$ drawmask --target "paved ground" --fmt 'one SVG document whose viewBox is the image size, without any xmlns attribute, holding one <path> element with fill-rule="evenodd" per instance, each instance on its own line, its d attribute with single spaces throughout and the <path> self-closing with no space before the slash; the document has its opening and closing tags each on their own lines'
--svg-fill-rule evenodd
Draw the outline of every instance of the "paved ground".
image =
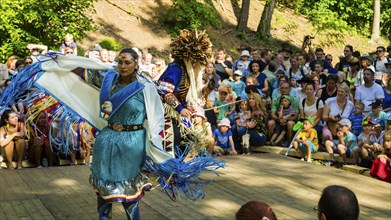
<svg viewBox="0 0 391 220">
<path fill-rule="evenodd" d="M 360 219 L 391 219 L 391 184 L 386 183 L 372 178 L 329 167 L 302 162 L 296 159 L 273 154 L 257 154 L 249 156 L 223 157 L 227 162 L 227 168 L 220 171 L 220 176 L 215 178 L 216 183 L 206 188 L 206 197 L 197 203 L 184 200 L 175 203 L 170 201 L 158 188 L 146 194 L 140 206 L 142 219 L 234 219 L 234 215 L 241 205 L 248 201 L 257 199 L 265 201 L 272 206 L 279 219 L 316 219 L 316 213 L 313 209 L 319 199 L 322 189 L 329 185 L 336 184 L 345 186 L 353 190 L 357 196 L 360 204 Z M 39 169 L 31 168 L 20 170 L 0 170 L 0 219 L 97 219 L 94 190 L 88 185 L 89 168 L 85 166 L 64 166 Z M 125 219 L 121 204 L 116 204 L 114 208 L 113 219 Z"/>
</svg>

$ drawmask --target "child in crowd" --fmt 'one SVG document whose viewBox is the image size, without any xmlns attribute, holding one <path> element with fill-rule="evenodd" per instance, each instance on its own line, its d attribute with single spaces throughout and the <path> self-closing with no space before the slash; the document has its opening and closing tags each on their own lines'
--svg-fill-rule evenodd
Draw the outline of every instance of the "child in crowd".
<svg viewBox="0 0 391 220">
<path fill-rule="evenodd" d="M 235 94 L 242 99 L 243 99 L 243 93 L 245 93 L 245 90 L 246 84 L 241 80 L 242 76 L 242 72 L 240 70 L 236 70 L 234 73 L 233 77 L 234 81 L 232 82 L 231 83 L 232 89 Z"/>
<path fill-rule="evenodd" d="M 295 112 L 293 105 L 291 104 L 291 100 L 289 96 L 285 95 L 283 95 L 280 99 L 279 107 L 277 111 L 276 110 L 277 117 L 281 119 L 280 120 L 276 122 L 276 127 L 272 136 L 270 140 L 271 144 L 274 145 L 278 144 L 284 137 L 287 131 L 287 118 L 291 116 L 291 115 L 296 113 Z"/>
<path fill-rule="evenodd" d="M 370 175 L 385 181 L 391 183 L 391 131 L 387 131 L 384 136 L 383 147 L 383 152 L 379 155 L 377 157 L 373 163 L 373 164 L 370 171 Z"/>
<path fill-rule="evenodd" d="M 382 101 L 378 100 L 369 105 L 373 107 L 372 108 L 371 112 L 368 113 L 368 116 L 370 116 L 374 119 L 381 119 L 379 120 L 383 121 L 383 127 L 387 122 L 388 118 L 388 114 L 383 111 L 382 105 Z"/>
<path fill-rule="evenodd" d="M 353 155 L 356 166 L 357 165 L 361 164 L 364 161 L 370 161 L 369 155 L 370 156 L 372 155 L 372 151 L 370 147 L 370 138 L 374 133 L 372 130 L 372 126 L 371 117 L 365 117 L 362 121 L 362 128 L 363 132 L 358 136 L 358 146 L 353 147 Z M 360 164 L 360 159 L 361 159 L 361 163 Z"/>
<path fill-rule="evenodd" d="M 240 102 L 240 107 L 239 105 L 240 110 L 238 114 L 235 116 L 235 120 L 240 123 L 248 123 L 251 118 L 251 112 L 248 108 L 248 100 L 245 100 Z"/>
<path fill-rule="evenodd" d="M 230 104 L 227 102 L 228 90 L 227 88 L 220 88 L 219 91 L 218 97 L 219 99 L 215 101 L 214 106 L 214 111 L 217 116 L 217 123 L 218 123 L 224 118 L 229 116 Z"/>
<path fill-rule="evenodd" d="M 313 128 L 315 123 L 315 121 L 312 117 L 308 117 L 304 119 L 302 129 L 297 136 L 294 142 L 293 141 L 293 146 L 294 148 L 301 157 L 302 161 L 306 160 L 303 158 L 307 158 L 307 162 L 312 162 L 311 155 L 313 153 L 317 152 L 319 146 L 318 143 L 318 138 L 316 130 Z M 303 153 L 307 153 L 308 154 L 304 157 Z"/>
<path fill-rule="evenodd" d="M 237 153 L 235 149 L 234 142 L 233 143 L 232 133 L 230 129 L 231 128 L 229 119 L 228 118 L 224 118 L 219 122 L 218 127 L 215 131 L 213 137 L 214 135 L 215 141 L 214 152 L 219 154 L 219 156 L 224 155 L 236 155 Z"/>
<path fill-rule="evenodd" d="M 205 116 L 205 112 L 203 108 L 198 108 L 192 115 L 192 128 L 197 139 L 196 143 L 193 147 L 189 154 L 192 157 L 196 156 L 195 154 L 201 150 L 206 150 L 211 154 L 213 153 L 214 145 L 215 141 L 214 140 L 210 123 L 207 120 Z"/>
<path fill-rule="evenodd" d="M 292 77 L 288 80 L 290 81 L 291 90 L 293 90 L 296 95 L 300 89 L 301 89 L 296 79 L 297 78 Z"/>
<path fill-rule="evenodd" d="M 383 151 L 383 146 L 382 148 L 383 142 L 383 137 L 385 132 L 384 129 L 385 125 L 384 127 L 383 121 L 378 118 L 371 118 L 371 122 L 373 125 L 373 136 L 372 134 L 369 140 L 369 142 L 370 142 L 367 148 L 370 148 L 375 156 L 381 152 Z"/>
<path fill-rule="evenodd" d="M 348 118 L 352 123 L 352 132 L 357 136 L 359 136 L 363 129 L 362 124 L 363 120 L 365 116 L 363 113 L 364 107 L 365 107 L 363 103 L 360 103 L 355 105 L 355 108 L 353 112 Z"/>
<path fill-rule="evenodd" d="M 65 48 L 68 48 L 66 47 L 72 48 L 73 52 L 73 55 L 76 56 L 77 56 L 77 46 L 75 42 L 74 41 L 73 35 L 71 34 L 66 34 L 66 36 L 65 36 L 63 44 L 61 46 L 61 51 L 64 55 L 65 53 Z"/>
<path fill-rule="evenodd" d="M 358 145 L 357 144 L 357 139 L 355 135 L 350 131 L 351 129 L 351 122 L 347 119 L 343 119 L 338 122 L 338 130 L 337 135 L 338 139 L 333 141 L 329 140 L 326 140 L 325 144 L 327 151 L 329 154 L 331 159 L 330 164 L 333 165 L 336 163 L 334 155 L 334 151 L 338 152 L 338 154 L 342 157 L 344 164 L 347 164 L 347 157 L 353 157 L 353 148 Z"/>
</svg>

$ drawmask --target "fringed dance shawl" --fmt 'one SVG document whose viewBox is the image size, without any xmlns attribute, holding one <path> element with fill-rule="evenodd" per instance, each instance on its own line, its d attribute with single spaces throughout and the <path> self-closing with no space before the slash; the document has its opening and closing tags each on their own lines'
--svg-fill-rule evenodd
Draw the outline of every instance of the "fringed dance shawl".
<svg viewBox="0 0 391 220">
<path fill-rule="evenodd" d="M 70 144 L 69 135 L 75 127 L 84 128 L 89 125 L 97 132 L 107 126 L 107 122 L 100 117 L 99 90 L 85 82 L 81 77 L 70 71 L 78 67 L 106 71 L 113 68 L 98 61 L 81 57 L 70 57 L 57 54 L 50 54 L 47 58 L 26 68 L 14 78 L 0 98 L 0 105 L 4 107 L 12 104 L 21 99 L 28 108 L 27 123 L 35 118 L 42 110 L 51 114 L 53 123 L 58 125 L 61 132 L 59 136 L 51 134 L 50 140 L 62 146 L 64 151 Z M 146 138 L 146 152 L 147 158 L 145 166 L 155 177 L 167 195 L 174 200 L 183 192 L 187 199 L 196 200 L 204 197 L 204 185 L 211 183 L 211 180 L 204 180 L 199 176 L 205 172 L 212 172 L 217 174 L 215 170 L 225 166 L 225 161 L 216 161 L 214 156 L 208 156 L 206 152 L 201 152 L 200 156 L 184 163 L 185 152 L 176 159 L 162 149 L 162 139 L 160 134 L 164 127 L 164 112 L 161 100 L 153 83 L 139 74 L 138 81 L 145 85 L 143 91 L 147 113 L 147 120 L 143 123 L 147 133 Z M 80 139 L 82 135 L 76 134 L 76 138 Z"/>
</svg>

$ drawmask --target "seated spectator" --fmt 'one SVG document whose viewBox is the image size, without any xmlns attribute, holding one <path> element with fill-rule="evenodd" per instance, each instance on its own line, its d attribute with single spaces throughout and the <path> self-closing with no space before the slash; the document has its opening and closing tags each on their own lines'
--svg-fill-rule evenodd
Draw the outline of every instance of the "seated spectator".
<svg viewBox="0 0 391 220">
<path fill-rule="evenodd" d="M 224 118 L 218 123 L 218 127 L 215 131 L 213 137 L 214 135 L 215 141 L 214 152 L 219 154 L 219 156 L 226 155 L 236 155 L 237 153 L 235 149 L 235 146 L 233 141 L 231 129 L 230 122 L 228 118 Z"/>
<path fill-rule="evenodd" d="M 292 96 L 288 95 L 290 94 L 290 86 L 288 82 L 282 82 L 280 86 L 280 91 L 282 96 L 285 95 L 289 96 L 294 109 L 294 114 L 286 118 L 287 130 L 286 141 L 288 142 L 292 141 L 293 133 L 292 129 L 298 117 L 299 111 L 298 102 L 296 98 Z M 276 113 L 279 106 L 280 100 L 281 97 L 278 98 L 272 101 L 271 114 L 271 120 L 268 121 L 268 125 L 269 141 L 271 137 L 271 135 L 272 135 L 276 125 L 276 121 L 277 122 L 283 119 L 279 117 L 278 118 Z M 286 145 L 288 144 L 283 144 Z"/>
<path fill-rule="evenodd" d="M 217 116 L 217 123 L 218 123 L 224 118 L 229 117 L 230 113 L 230 106 L 228 101 L 227 103 L 228 89 L 226 88 L 220 88 L 219 91 L 219 99 L 215 101 L 214 106 L 214 111 Z"/>
<path fill-rule="evenodd" d="M 249 122 L 238 123 L 233 129 L 234 136 L 234 140 L 237 146 L 239 146 L 238 142 L 246 133 L 250 135 L 250 147 L 249 151 L 251 152 L 251 146 L 260 146 L 264 145 L 267 139 L 268 132 L 266 124 L 267 116 L 265 104 L 262 100 L 259 94 L 255 92 L 248 93 L 249 99 L 249 104 L 251 112 L 251 118 Z"/>
<path fill-rule="evenodd" d="M 375 72 L 371 69 L 369 68 L 365 68 L 363 74 L 364 80 L 364 84 L 359 86 L 356 90 L 355 95 L 355 102 L 358 103 L 362 102 L 365 106 L 364 113 L 367 113 L 371 111 L 371 106 L 369 105 L 377 100 L 383 101 L 384 97 L 384 93 L 382 87 L 374 81 L 374 76 Z"/>
<path fill-rule="evenodd" d="M 370 175 L 377 178 L 387 182 L 391 183 L 391 131 L 387 131 L 384 136 L 383 145 L 383 152 L 379 155 L 377 157 L 373 163 L 370 171 Z"/>
<path fill-rule="evenodd" d="M 323 125 L 322 116 L 324 105 L 323 101 L 318 98 L 314 95 L 314 85 L 313 83 L 309 83 L 302 89 L 304 89 L 307 97 L 302 100 L 299 104 L 300 115 L 301 119 L 306 119 L 304 118 L 310 117 L 314 119 L 314 123 L 313 126 L 316 131 L 317 131 L 318 137 L 321 137 Z"/>
<path fill-rule="evenodd" d="M 33 59 L 29 56 L 27 56 L 23 59 L 24 61 L 24 63 L 26 67 L 32 64 L 33 63 Z"/>
<path fill-rule="evenodd" d="M 279 99 L 280 101 L 279 106 L 277 112 L 273 113 L 277 115 L 274 116 L 279 118 L 280 119 L 276 121 L 276 125 L 272 136 L 271 137 L 270 141 L 272 145 L 276 145 L 280 144 L 280 143 L 285 136 L 287 131 L 287 123 L 289 118 L 293 115 L 295 115 L 295 110 L 293 105 L 291 102 L 290 96 L 286 95 L 284 95 Z"/>
<path fill-rule="evenodd" d="M 271 89 L 269 80 L 268 80 L 267 76 L 263 73 L 261 71 L 259 65 L 260 67 L 259 61 L 253 61 L 249 64 L 250 72 L 251 72 L 250 76 L 251 76 L 256 79 L 257 79 L 258 83 L 258 88 L 261 89 L 264 97 L 270 96 Z"/>
<path fill-rule="evenodd" d="M 15 75 L 19 73 L 24 69 L 25 65 L 25 64 L 23 60 L 18 60 L 15 65 L 15 72 L 14 70 Z"/>
<path fill-rule="evenodd" d="M 387 122 L 388 118 L 388 114 L 383 111 L 382 105 L 382 101 L 378 100 L 376 100 L 376 101 L 369 105 L 369 106 L 373 107 L 372 108 L 371 112 L 368 113 L 368 116 L 370 116 L 374 119 L 378 119 L 382 121 L 384 126 Z"/>
<path fill-rule="evenodd" d="M 347 157 L 353 157 L 353 148 L 358 145 L 357 144 L 357 139 L 355 135 L 350 131 L 351 127 L 351 123 L 347 118 L 343 119 L 338 122 L 339 127 L 338 125 L 337 139 L 335 140 L 327 140 L 326 139 L 325 144 L 327 151 L 330 155 L 331 161 L 330 160 L 331 165 L 335 165 L 336 161 L 335 162 L 334 152 L 336 152 L 342 157 L 344 164 L 347 164 Z"/>
<path fill-rule="evenodd" d="M 272 61 L 266 66 L 269 68 L 262 70 L 264 71 L 260 71 L 265 74 L 270 83 L 270 85 L 274 86 L 276 83 L 277 79 L 277 75 L 275 74 L 278 63 L 276 61 Z M 257 61 L 258 65 L 260 65 L 260 62 L 262 61 Z"/>
<path fill-rule="evenodd" d="M 388 77 L 385 83 L 385 86 L 383 87 L 384 97 L 382 105 L 385 112 L 387 112 L 391 110 L 391 76 L 390 78 L 391 73 L 390 71 L 390 73 L 386 73 L 387 77 Z M 391 68 L 391 65 L 390 66 Z"/>
<path fill-rule="evenodd" d="M 264 220 L 277 220 L 277 218 L 271 207 L 271 206 L 264 202 L 258 201 L 251 201 L 241 206 L 241 207 L 236 214 L 236 220 L 257 220 L 255 219 Z"/>
<path fill-rule="evenodd" d="M 108 51 L 109 55 L 108 62 L 112 64 L 113 66 L 117 66 L 117 64 L 116 59 L 117 55 L 115 51 L 110 50 Z"/>
<path fill-rule="evenodd" d="M 383 151 L 383 138 L 385 133 L 384 129 L 385 125 L 382 120 L 374 118 L 371 118 L 371 124 L 373 125 L 372 130 L 373 130 L 373 134 L 370 136 L 368 148 L 371 148 L 374 155 L 375 156 L 376 156 Z"/>
<path fill-rule="evenodd" d="M 290 86 L 289 81 L 289 80 L 287 76 L 284 75 L 279 78 L 278 77 L 278 81 L 279 87 L 273 90 L 272 97 L 273 101 L 274 100 L 280 97 L 281 95 L 281 88 L 282 90 L 281 85 L 282 83 L 287 82 Z M 289 95 L 293 97 L 297 96 L 296 95 L 295 91 L 290 88 L 290 90 Z"/>
<path fill-rule="evenodd" d="M 64 50 L 64 55 L 67 56 L 76 56 L 74 53 L 73 49 L 70 47 L 66 47 Z"/>
<path fill-rule="evenodd" d="M 53 164 L 54 156 L 52 150 L 50 146 L 49 135 L 49 126 L 47 122 L 47 116 L 45 112 L 41 112 L 38 116 L 35 121 L 31 126 L 30 135 L 31 133 L 31 138 L 29 141 L 28 154 L 28 158 L 29 162 L 36 164 L 38 168 L 42 168 L 42 160 L 44 157 L 47 158 L 48 166 L 52 166 Z"/>
<path fill-rule="evenodd" d="M 109 53 L 107 49 L 103 49 L 99 51 L 99 53 L 100 59 L 102 63 L 109 63 Z"/>
<path fill-rule="evenodd" d="M 373 125 L 371 121 L 371 117 L 365 117 L 362 121 L 362 130 L 363 130 L 358 137 L 358 144 L 357 146 L 353 148 L 353 153 L 355 164 L 358 165 L 358 166 L 371 161 L 371 157 L 373 156 L 372 151 L 372 147 L 370 143 L 370 137 L 375 134 L 372 130 Z"/>
<path fill-rule="evenodd" d="M 360 103 L 355 105 L 355 108 L 353 112 L 348 118 L 352 123 L 352 133 L 354 133 L 357 137 L 362 131 L 362 123 L 365 116 L 363 113 L 364 105 L 365 104 Z"/>
<path fill-rule="evenodd" d="M 375 69 L 373 65 L 372 66 L 373 61 L 371 57 L 367 54 L 362 54 L 360 61 L 361 67 L 357 75 L 355 83 L 355 87 L 358 87 L 364 84 L 364 70 L 368 68 L 373 72 L 373 78 L 374 80 Z"/>
<path fill-rule="evenodd" d="M 234 71 L 240 70 L 242 73 L 244 79 L 250 75 L 249 68 L 249 67 L 251 60 L 249 59 L 250 57 L 250 53 L 248 50 L 244 50 L 240 52 L 242 53 L 241 54 L 240 59 L 235 61 L 233 65 L 233 71 L 236 72 Z"/>
<path fill-rule="evenodd" d="M 329 75 L 325 81 L 326 81 L 325 84 L 326 86 L 318 90 L 317 94 L 315 95 L 319 98 L 324 102 L 329 98 L 332 97 L 336 97 L 337 95 L 337 88 L 338 76 L 336 75 Z"/>
<path fill-rule="evenodd" d="M 291 67 L 288 72 L 288 77 L 291 78 L 296 78 L 294 79 L 299 80 L 305 76 L 309 74 L 309 72 L 305 66 L 300 66 L 298 62 L 296 57 L 293 57 L 290 59 Z"/>
<path fill-rule="evenodd" d="M 338 90 L 338 94 L 336 97 L 328 98 L 325 103 L 323 111 L 322 120 L 326 123 L 322 131 L 322 141 L 331 140 L 337 138 L 337 132 L 338 122 L 343 119 L 347 119 L 350 116 L 354 109 L 354 105 L 351 101 L 346 98 L 350 91 L 350 87 L 346 83 L 342 83 Z"/>
<path fill-rule="evenodd" d="M 315 123 L 314 119 L 312 117 L 308 117 L 303 120 L 302 130 L 299 133 L 296 138 L 293 142 L 293 146 L 294 148 L 300 156 L 302 161 L 307 160 L 307 162 L 312 162 L 311 155 L 312 153 L 316 153 L 319 147 L 318 142 L 318 136 L 316 131 L 313 127 Z M 306 153 L 306 156 L 304 156 L 304 153 Z"/>
<path fill-rule="evenodd" d="M 22 169 L 23 167 L 22 162 L 24 158 L 25 154 L 25 140 L 26 136 L 24 124 L 21 122 L 19 122 L 19 117 L 16 113 L 11 110 L 6 110 L 2 115 L 0 121 L 0 147 L 4 147 L 5 155 L 7 162 L 7 169 L 14 169 L 12 161 L 15 156 L 17 159 L 17 169 Z M 16 149 L 16 155 L 13 153 Z"/>
<path fill-rule="evenodd" d="M 359 216 L 359 206 L 358 201 L 355 195 L 352 191 L 347 188 L 342 186 L 333 185 L 325 188 L 322 194 L 318 203 L 318 219 L 321 220 L 358 220 Z"/>
<path fill-rule="evenodd" d="M 8 78 L 12 78 L 15 74 L 16 75 L 15 71 L 16 67 L 16 62 L 18 61 L 18 57 L 14 55 L 13 55 L 9 57 L 8 58 L 6 62 L 6 64 L 8 71 Z"/>
</svg>

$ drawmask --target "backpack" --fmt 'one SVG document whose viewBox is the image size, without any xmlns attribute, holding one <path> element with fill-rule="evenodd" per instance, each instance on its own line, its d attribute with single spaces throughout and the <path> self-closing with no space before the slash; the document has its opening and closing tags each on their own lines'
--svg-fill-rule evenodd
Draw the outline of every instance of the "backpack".
<svg viewBox="0 0 391 220">
<path fill-rule="evenodd" d="M 303 68 L 303 67 L 302 65 L 299 69 L 301 73 L 301 74 L 303 78 L 305 76 Z M 290 68 L 289 71 L 289 78 L 292 78 L 292 68 Z"/>
</svg>

